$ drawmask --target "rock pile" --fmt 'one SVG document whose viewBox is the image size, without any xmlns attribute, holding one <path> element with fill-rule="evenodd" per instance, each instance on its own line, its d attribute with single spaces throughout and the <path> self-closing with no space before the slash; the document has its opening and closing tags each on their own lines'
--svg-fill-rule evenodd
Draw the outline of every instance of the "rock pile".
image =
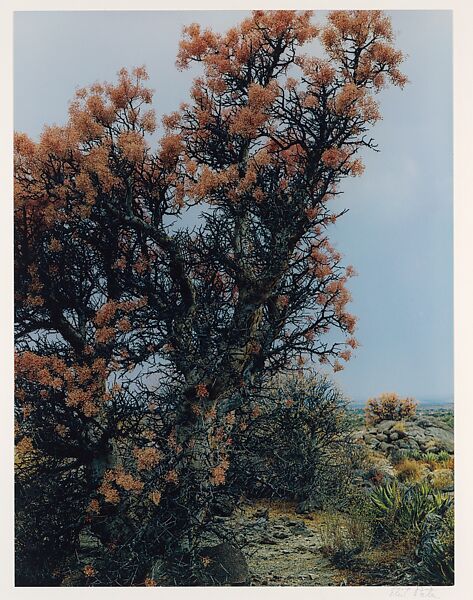
<svg viewBox="0 0 473 600">
<path fill-rule="evenodd" d="M 411 421 L 395 421 L 387 420 L 369 427 L 365 430 L 357 432 L 356 436 L 358 440 L 363 442 L 373 449 L 391 455 L 394 451 L 433 452 L 445 451 L 450 453 L 454 453 L 454 440 L 452 427 L 433 417 L 419 417 Z"/>
</svg>

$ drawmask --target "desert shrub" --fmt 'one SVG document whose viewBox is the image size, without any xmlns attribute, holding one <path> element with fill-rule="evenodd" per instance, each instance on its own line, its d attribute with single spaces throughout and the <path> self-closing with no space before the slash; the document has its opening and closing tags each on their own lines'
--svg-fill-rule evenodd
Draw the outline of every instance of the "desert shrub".
<svg viewBox="0 0 473 600">
<path fill-rule="evenodd" d="M 64 559 L 74 551 L 77 533 L 81 526 L 84 512 L 82 483 L 76 474 L 64 473 L 62 477 L 55 476 L 51 465 L 43 462 L 40 478 L 35 470 L 17 468 L 15 479 L 15 585 L 20 586 L 52 586 L 60 584 Z"/>
<path fill-rule="evenodd" d="M 429 464 L 432 469 L 441 468 L 452 468 L 445 465 L 449 464 L 452 457 L 448 452 L 443 450 L 438 452 L 427 451 L 420 456 L 421 460 Z"/>
<path fill-rule="evenodd" d="M 450 457 L 446 460 L 441 462 L 440 464 L 442 468 L 446 468 L 452 470 L 453 472 L 454 468 L 454 456 L 448 456 Z"/>
<path fill-rule="evenodd" d="M 422 585 L 454 585 L 454 511 L 452 505 L 447 510 L 444 515 L 440 516 L 435 514 L 426 520 L 419 543 L 416 549 L 416 555 L 419 560 L 413 571 L 418 583 Z"/>
<path fill-rule="evenodd" d="M 371 499 L 375 529 L 381 539 L 397 539 L 409 535 L 415 538 L 419 536 L 427 516 L 431 514 L 443 515 L 451 505 L 452 501 L 449 496 L 433 489 L 425 483 L 408 486 L 404 486 L 396 482 L 392 482 L 375 488 L 371 495 Z"/>
<path fill-rule="evenodd" d="M 398 432 L 403 433 L 405 432 L 406 426 L 404 421 L 397 421 L 393 426 L 391 430 L 394 432 Z"/>
<path fill-rule="evenodd" d="M 368 399 L 365 409 L 365 417 L 367 425 L 371 425 L 376 424 L 384 420 L 394 420 L 399 421 L 412 419 L 415 415 L 417 405 L 415 400 L 411 398 L 401 398 L 395 393 L 384 393 L 377 397 Z"/>
<path fill-rule="evenodd" d="M 453 469 L 453 457 L 449 453 L 445 451 L 441 451 L 436 453 L 429 451 L 422 454 L 420 458 L 429 465 L 432 470 L 441 469 Z"/>
<path fill-rule="evenodd" d="M 363 451 L 352 439 L 352 429 L 346 410 L 346 401 L 337 387 L 326 377 L 288 377 L 279 379 L 255 402 L 251 413 L 241 415 L 232 435 L 233 460 L 229 476 L 233 489 L 254 497 L 275 497 L 300 500 L 317 499 L 323 505 L 331 504 L 338 506 L 348 502 L 347 490 L 351 485 L 353 469 Z"/>
<path fill-rule="evenodd" d="M 422 463 L 412 459 L 405 459 L 398 463 L 397 463 L 395 468 L 397 476 L 401 481 L 406 482 L 414 483 L 418 482 L 422 480 L 425 474 L 426 467 Z"/>
<path fill-rule="evenodd" d="M 453 470 L 440 468 L 433 471 L 430 476 L 430 483 L 433 488 L 439 490 L 452 486 L 454 481 Z"/>
<path fill-rule="evenodd" d="M 366 514 L 360 509 L 355 514 L 327 513 L 324 517 L 324 521 L 320 526 L 321 550 L 326 556 L 330 556 L 331 560 L 340 566 L 349 563 L 353 556 L 370 548 L 373 541 L 373 529 L 372 524 Z"/>
<path fill-rule="evenodd" d="M 422 454 L 419 450 L 415 450 L 400 448 L 398 448 L 393 450 L 390 454 L 390 459 L 393 464 L 396 465 L 406 460 L 411 460 L 418 461 L 422 459 Z"/>
</svg>

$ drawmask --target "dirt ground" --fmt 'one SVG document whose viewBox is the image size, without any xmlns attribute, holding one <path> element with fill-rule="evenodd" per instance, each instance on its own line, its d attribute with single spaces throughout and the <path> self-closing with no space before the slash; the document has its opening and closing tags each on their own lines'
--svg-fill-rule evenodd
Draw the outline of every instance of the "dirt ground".
<svg viewBox="0 0 473 600">
<path fill-rule="evenodd" d="M 320 526 L 323 519 L 323 514 L 312 513 L 308 515 L 300 515 L 295 512 L 295 504 L 260 501 L 239 507 L 230 518 L 222 518 L 222 525 L 231 530 L 240 544 L 247 559 L 251 576 L 251 585 L 258 586 L 335 586 L 346 585 L 345 573 L 335 568 L 321 552 L 322 540 L 320 533 Z"/>
</svg>

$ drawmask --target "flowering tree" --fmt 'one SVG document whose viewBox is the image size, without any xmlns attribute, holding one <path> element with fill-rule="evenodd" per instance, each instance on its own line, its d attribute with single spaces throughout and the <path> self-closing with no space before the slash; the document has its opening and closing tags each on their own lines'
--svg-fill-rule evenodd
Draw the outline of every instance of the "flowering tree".
<svg viewBox="0 0 473 600">
<path fill-rule="evenodd" d="M 15 136 L 15 211 L 17 438 L 19 480 L 24 493 L 32 475 L 56 482 L 57 489 L 67 480 L 75 491 L 74 526 L 64 517 L 56 540 L 73 549 L 80 531 L 88 526 L 115 553 L 130 543 L 130 534 L 153 555 L 170 549 L 170 544 L 190 556 L 208 516 L 209 500 L 224 482 L 229 463 L 233 429 L 250 394 L 276 373 L 314 361 L 340 369 L 358 343 L 353 336 L 356 320 L 346 309 L 351 297 L 345 285 L 352 272 L 329 242 L 326 229 L 345 212 L 332 209 L 341 179 L 363 173 L 359 150 L 376 147 L 366 132 L 381 117 L 374 95 L 389 83 L 402 87 L 406 80 L 399 70 L 403 54 L 394 48 L 390 20 L 379 11 L 330 12 L 326 26 L 313 26 L 310 12 L 257 11 L 222 36 L 195 24 L 185 28 L 176 65 L 184 70 L 192 61 L 202 64 L 202 76 L 194 81 L 190 102 L 163 119 L 164 132 L 155 150 L 147 142 L 156 125 L 145 68 L 120 71 L 117 84 L 97 84 L 77 92 L 66 126 L 46 128 L 37 144 L 21 133 Z M 305 55 L 300 47 L 318 37 L 325 52 L 324 59 Z M 195 227 L 182 226 L 182 218 L 191 206 L 199 212 Z M 99 567 L 86 564 L 83 575 L 92 583 Z M 121 581 L 127 582 L 130 573 L 120 565 Z M 329 331 L 340 331 L 341 339 L 328 338 Z M 64 578 L 63 565 L 56 576 Z"/>
</svg>

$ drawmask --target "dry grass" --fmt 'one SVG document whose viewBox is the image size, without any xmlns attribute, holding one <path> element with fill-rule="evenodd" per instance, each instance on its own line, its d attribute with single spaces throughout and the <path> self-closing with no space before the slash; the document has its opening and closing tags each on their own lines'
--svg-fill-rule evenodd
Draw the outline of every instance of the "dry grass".
<svg viewBox="0 0 473 600">
<path fill-rule="evenodd" d="M 396 473 L 399 480 L 411 483 L 416 483 L 421 481 L 426 475 L 425 463 L 411 459 L 404 459 L 395 466 Z"/>
<path fill-rule="evenodd" d="M 406 428 L 405 422 L 403 421 L 398 421 L 400 422 L 396 422 L 392 427 L 392 431 L 404 433 Z"/>
<path fill-rule="evenodd" d="M 294 520 L 298 520 L 302 521 L 309 527 L 316 530 L 319 524 L 323 521 L 324 515 L 323 511 L 316 511 L 306 514 L 300 514 L 296 513 L 297 501 L 277 500 L 259 499 L 252 502 L 248 510 L 251 515 L 262 510 L 267 510 L 269 519 L 289 518 Z"/>
<path fill-rule="evenodd" d="M 441 468 L 432 471 L 430 478 L 430 482 L 433 488 L 439 490 L 449 487 L 453 485 L 454 479 L 453 471 L 449 469 Z"/>
<path fill-rule="evenodd" d="M 373 539 L 373 533 L 371 525 L 364 519 L 359 516 L 353 516 L 337 513 L 326 513 L 319 527 L 319 531 L 322 542 L 322 546 L 324 553 L 331 555 L 337 552 L 348 552 L 354 549 L 358 549 L 362 551 L 366 550 L 371 546 Z"/>
<path fill-rule="evenodd" d="M 387 542 L 381 545 L 372 547 L 364 553 L 363 557 L 369 562 L 375 565 L 389 565 L 410 554 L 415 546 L 413 539 L 407 536 L 396 541 L 396 543 Z"/>
<path fill-rule="evenodd" d="M 434 470 L 439 469 L 448 469 L 452 471 L 454 470 L 454 458 L 452 455 L 448 460 L 439 462 L 435 465 Z"/>
</svg>

